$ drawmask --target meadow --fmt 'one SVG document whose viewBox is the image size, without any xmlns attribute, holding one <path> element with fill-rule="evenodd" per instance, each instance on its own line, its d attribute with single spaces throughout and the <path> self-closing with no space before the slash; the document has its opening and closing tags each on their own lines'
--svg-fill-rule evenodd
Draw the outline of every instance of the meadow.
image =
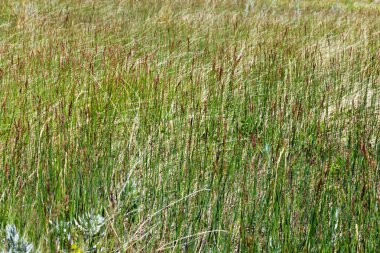
<svg viewBox="0 0 380 253">
<path fill-rule="evenodd" d="M 230 0 L 1 0 L 0 5 L 0 251 L 7 252 L 345 252 L 376 252 L 380 247 L 380 7 L 376 1 Z"/>
</svg>

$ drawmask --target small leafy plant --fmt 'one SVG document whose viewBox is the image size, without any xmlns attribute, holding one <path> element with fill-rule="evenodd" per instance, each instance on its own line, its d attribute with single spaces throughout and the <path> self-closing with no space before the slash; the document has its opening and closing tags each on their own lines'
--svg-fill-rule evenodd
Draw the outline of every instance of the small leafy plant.
<svg viewBox="0 0 380 253">
<path fill-rule="evenodd" d="M 100 215 L 95 213 L 93 209 L 92 210 L 84 214 L 73 221 L 49 221 L 52 226 L 52 230 L 53 235 L 56 239 L 56 246 L 58 250 L 65 252 L 98 252 L 97 246 L 98 246 L 100 236 L 104 235 L 105 231 L 103 229 L 106 221 L 104 217 Z"/>
<path fill-rule="evenodd" d="M 92 210 L 82 216 L 79 217 L 78 220 L 74 220 L 76 225 L 81 231 L 84 235 L 85 241 L 88 242 L 89 248 L 90 246 L 90 251 L 93 251 L 95 244 L 96 239 L 98 236 L 103 234 L 101 232 L 105 224 L 105 218 L 99 214 L 95 214 L 93 208 Z"/>
<path fill-rule="evenodd" d="M 6 241 L 5 239 L 6 245 L 6 250 L 3 250 L 2 253 L 32 253 L 33 251 L 33 245 L 20 236 L 14 224 L 11 225 L 7 225 L 6 228 Z"/>
</svg>

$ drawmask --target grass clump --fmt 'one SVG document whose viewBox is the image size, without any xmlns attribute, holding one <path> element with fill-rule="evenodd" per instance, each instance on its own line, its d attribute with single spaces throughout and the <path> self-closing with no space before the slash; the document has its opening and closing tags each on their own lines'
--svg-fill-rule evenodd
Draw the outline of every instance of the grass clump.
<svg viewBox="0 0 380 253">
<path fill-rule="evenodd" d="M 139 1 L 4 0 L 0 7 L 0 238 L 6 238 L 6 224 L 13 223 L 25 233 L 25 238 L 42 252 L 79 251 L 129 252 L 180 251 L 190 252 L 321 251 L 375 251 L 379 248 L 380 160 L 380 61 L 379 5 L 372 1 L 263 1 L 143 0 Z"/>
</svg>

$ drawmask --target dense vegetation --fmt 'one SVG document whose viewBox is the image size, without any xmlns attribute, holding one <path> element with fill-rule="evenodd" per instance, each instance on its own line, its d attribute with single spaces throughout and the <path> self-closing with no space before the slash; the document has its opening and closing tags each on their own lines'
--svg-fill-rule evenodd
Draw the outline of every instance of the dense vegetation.
<svg viewBox="0 0 380 253">
<path fill-rule="evenodd" d="M 342 1 L 186 0 L 43 0 L 25 1 L 2 0 L 0 6 L 0 237 L 5 253 L 18 232 L 40 252 L 81 252 L 87 250 L 109 252 L 185 251 L 189 252 L 276 251 L 294 252 L 373 251 L 380 248 L 380 31 L 379 6 L 369 1 Z"/>
</svg>

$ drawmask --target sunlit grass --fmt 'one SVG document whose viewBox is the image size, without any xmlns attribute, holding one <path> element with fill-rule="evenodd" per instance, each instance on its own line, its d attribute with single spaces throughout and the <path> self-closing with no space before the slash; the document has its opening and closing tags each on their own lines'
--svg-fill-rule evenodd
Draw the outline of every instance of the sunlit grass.
<svg viewBox="0 0 380 253">
<path fill-rule="evenodd" d="M 135 1 L 22 0 L 1 2 L 0 10 L 0 238 L 6 238 L 6 224 L 13 224 L 41 253 L 95 248 L 104 252 L 167 251 L 204 252 L 301 251 L 375 251 L 379 248 L 380 160 L 380 31 L 379 8 L 375 1 L 248 1 L 206 1 L 156 1 L 151 0 Z M 91 216 L 88 226 L 100 229 L 90 237 L 77 221 Z"/>
</svg>

